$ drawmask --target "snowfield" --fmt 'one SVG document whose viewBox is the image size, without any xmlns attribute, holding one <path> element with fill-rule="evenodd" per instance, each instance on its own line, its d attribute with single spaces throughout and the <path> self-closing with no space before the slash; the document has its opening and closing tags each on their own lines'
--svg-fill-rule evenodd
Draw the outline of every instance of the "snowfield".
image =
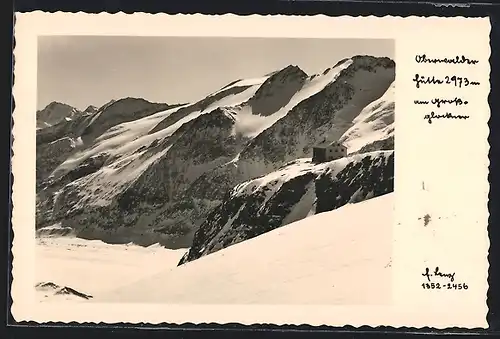
<svg viewBox="0 0 500 339">
<path fill-rule="evenodd" d="M 218 304 L 248 304 L 384 304 L 390 302 L 391 284 L 391 270 L 390 266 L 394 193 L 355 204 L 351 204 L 336 210 L 312 216 L 180 266 L 165 269 L 160 273 L 149 276 L 105 293 L 96 293 L 91 302 L 116 302 Z M 155 260 L 156 265 L 161 261 Z"/>
<path fill-rule="evenodd" d="M 37 237 L 36 256 L 36 283 L 37 297 L 40 302 L 53 301 L 86 301 L 87 299 L 77 296 L 73 293 L 58 293 L 62 288 L 66 287 L 89 296 L 94 297 L 106 291 L 158 273 L 168 267 L 174 267 L 184 253 L 185 249 L 175 250 L 169 250 L 157 245 L 142 247 L 135 245 L 112 245 L 96 240 L 85 240 L 74 237 L 48 236 Z"/>
<path fill-rule="evenodd" d="M 355 152 L 359 150 L 364 146 L 378 140 L 382 140 L 394 135 L 394 131 L 395 87 L 395 82 L 393 82 L 384 95 L 367 106 L 362 111 L 353 121 L 353 126 L 346 131 L 340 139 L 348 149 L 349 152 Z"/>
</svg>

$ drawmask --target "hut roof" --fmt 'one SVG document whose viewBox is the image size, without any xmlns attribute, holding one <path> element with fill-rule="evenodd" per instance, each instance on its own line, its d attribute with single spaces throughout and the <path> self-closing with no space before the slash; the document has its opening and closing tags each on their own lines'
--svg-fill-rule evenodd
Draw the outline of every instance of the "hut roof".
<svg viewBox="0 0 500 339">
<path fill-rule="evenodd" d="M 338 144 L 344 147 L 346 147 L 339 141 L 332 141 L 328 142 L 324 142 L 319 144 L 313 147 L 318 148 L 326 148 L 335 144 Z"/>
</svg>

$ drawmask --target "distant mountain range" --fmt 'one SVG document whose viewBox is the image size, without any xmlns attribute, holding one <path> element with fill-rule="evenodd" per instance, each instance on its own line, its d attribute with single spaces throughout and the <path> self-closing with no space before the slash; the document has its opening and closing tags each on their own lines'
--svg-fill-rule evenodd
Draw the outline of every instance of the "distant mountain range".
<svg viewBox="0 0 500 339">
<path fill-rule="evenodd" d="M 143 99 L 127 98 L 111 102 L 99 108 L 91 106 L 82 112 L 62 103 L 52 103 L 37 113 L 37 229 L 58 224 L 80 237 L 115 243 L 134 243 L 146 246 L 157 242 L 169 248 L 190 248 L 180 263 L 184 263 L 298 220 L 393 191 L 394 165 L 394 98 L 395 62 L 388 58 L 359 55 L 337 62 L 320 74 L 308 75 L 297 66 L 291 65 L 256 79 L 238 79 L 196 102 L 178 105 L 152 103 Z M 311 162 L 312 146 L 338 139 L 348 147 L 348 157 L 317 165 Z"/>
</svg>

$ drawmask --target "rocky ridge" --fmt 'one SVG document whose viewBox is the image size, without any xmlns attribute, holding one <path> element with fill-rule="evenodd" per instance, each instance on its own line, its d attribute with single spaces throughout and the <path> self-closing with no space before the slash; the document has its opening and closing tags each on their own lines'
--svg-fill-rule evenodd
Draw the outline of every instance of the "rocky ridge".
<svg viewBox="0 0 500 339">
<path fill-rule="evenodd" d="M 378 151 L 353 156 L 321 164 L 312 164 L 310 159 L 299 159 L 277 171 L 238 185 L 225 194 L 221 204 L 211 212 L 195 233 L 192 245 L 179 264 L 183 264 L 201 257 L 312 215 L 333 210 L 349 203 L 355 203 L 392 192 L 394 183 L 394 151 Z"/>
</svg>

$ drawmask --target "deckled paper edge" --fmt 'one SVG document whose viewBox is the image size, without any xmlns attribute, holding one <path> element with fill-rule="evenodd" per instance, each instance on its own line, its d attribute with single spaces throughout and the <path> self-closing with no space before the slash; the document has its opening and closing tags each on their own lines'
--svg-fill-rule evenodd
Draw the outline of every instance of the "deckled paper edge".
<svg viewBox="0 0 500 339">
<path fill-rule="evenodd" d="M 16 239 L 15 231 L 13 230 L 14 235 L 12 247 L 13 257 L 13 265 L 12 274 L 13 278 L 12 283 L 11 296 L 13 300 L 12 309 L 15 310 L 16 303 L 14 300 L 14 295 L 19 284 L 16 283 L 16 272 L 19 271 L 19 266 L 22 265 L 23 260 L 23 256 L 18 253 L 16 255 L 16 250 L 20 250 L 19 245 L 20 239 Z M 15 150 L 21 146 L 18 140 L 16 144 L 16 136 L 23 125 L 15 122 L 20 118 L 16 116 L 16 110 L 13 111 L 13 125 L 12 166 L 12 173 L 17 172 L 16 169 L 23 165 L 19 161 L 19 156 L 16 156 Z M 103 12 L 96 14 L 88 14 L 83 12 L 73 13 L 64 13 L 59 11 L 51 14 L 77 15 L 75 14 L 94 15 L 103 17 L 116 16 L 121 16 L 121 17 L 134 15 L 135 16 L 139 15 L 143 17 L 156 16 L 170 16 L 168 15 L 160 13 L 156 14 L 140 13 L 128 14 L 121 12 L 114 14 Z M 16 205 L 13 203 L 20 198 L 16 198 L 20 192 L 15 189 L 19 184 L 14 178 L 13 182 L 12 195 L 13 206 L 12 213 L 12 225 L 17 220 L 16 215 Z M 402 17 L 400 16 L 390 16 L 388 15 L 380 17 L 374 16 L 346 16 L 335 17 L 338 19 L 345 18 L 397 18 L 411 19 L 420 18 L 415 16 Z M 14 101 L 16 96 L 19 91 L 19 85 L 14 79 L 13 90 Z M 14 48 L 14 60 L 19 60 L 19 55 L 16 55 L 16 49 L 19 54 L 19 48 Z M 196 14 L 183 15 L 184 16 L 204 17 L 206 15 Z M 247 18 L 260 18 L 260 15 L 248 15 Z M 485 141 L 488 145 L 484 149 L 489 151 L 490 147 L 487 138 Z M 327 17 L 323 15 L 310 16 L 312 18 Z M 224 17 L 238 16 L 233 14 L 225 14 Z M 127 320 L 131 323 L 140 323 L 143 321 L 133 321 Z M 272 17 L 289 17 L 291 16 L 276 15 Z M 428 19 L 431 18 L 443 19 L 435 16 L 430 17 L 424 17 Z M 44 13 L 40 11 L 32 12 L 29 14 Z M 15 73 L 19 74 L 19 69 L 16 70 L 16 66 L 14 65 Z M 455 17 L 452 19 L 467 19 L 463 17 Z M 294 16 L 298 18 L 303 16 Z M 476 18 L 480 20 L 485 18 Z M 362 327 L 366 325 L 358 325 Z M 466 18 L 469 20 L 472 18 Z M 489 180 L 486 177 L 485 180 Z"/>
</svg>

